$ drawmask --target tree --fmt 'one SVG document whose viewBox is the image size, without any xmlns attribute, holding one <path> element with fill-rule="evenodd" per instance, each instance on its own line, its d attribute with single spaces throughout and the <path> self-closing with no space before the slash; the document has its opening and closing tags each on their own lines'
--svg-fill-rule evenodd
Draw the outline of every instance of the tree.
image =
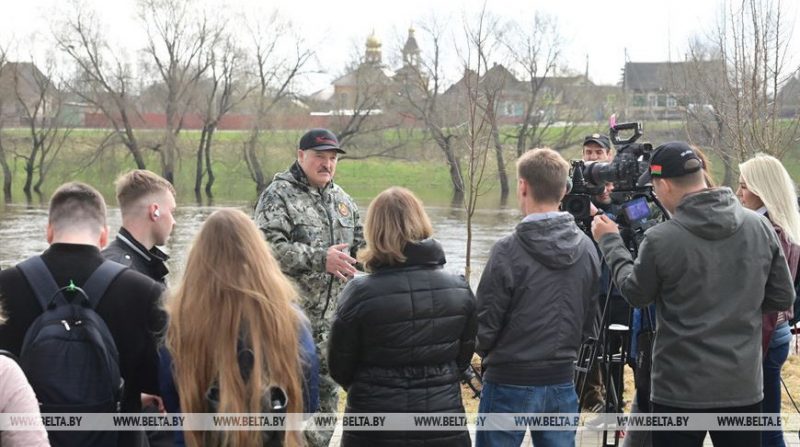
<svg viewBox="0 0 800 447">
<path fill-rule="evenodd" d="M 464 28 L 466 43 L 462 57 L 464 72 L 470 74 L 463 78 L 463 86 L 458 93 L 464 95 L 467 119 L 465 129 L 466 134 L 461 140 L 466 158 L 465 174 L 466 188 L 463 205 L 465 209 L 467 221 L 467 231 L 465 261 L 465 276 L 468 283 L 471 275 L 472 221 L 476 210 L 478 199 L 487 192 L 485 176 L 489 154 L 494 148 L 497 153 L 497 100 L 505 86 L 504 80 L 499 77 L 492 78 L 488 76 L 489 70 L 489 58 L 497 43 L 494 38 L 497 34 L 497 20 L 489 15 L 484 6 L 473 24 L 466 23 Z"/>
<path fill-rule="evenodd" d="M 409 114 L 415 119 L 424 123 L 426 130 L 444 156 L 449 168 L 450 177 L 453 188 L 453 203 L 462 203 L 464 198 L 465 186 L 461 168 L 456 152 L 455 145 L 456 134 L 453 127 L 449 126 L 446 118 L 447 108 L 442 106 L 442 100 L 444 76 L 442 64 L 443 24 L 432 18 L 429 24 L 422 27 L 424 34 L 428 41 L 428 50 L 423 53 L 419 65 L 414 68 L 401 88 L 399 94 L 404 99 Z"/>
<path fill-rule="evenodd" d="M 0 88 L 0 166 L 3 172 L 3 193 L 5 202 L 10 202 L 12 198 L 12 172 L 9 165 L 3 140 L 4 116 L 5 104 L 12 102 L 15 95 L 5 89 L 3 84 Z M 7 62 L 5 49 L 0 46 L 0 79 L 2 79 L 2 74 L 3 68 Z"/>
<path fill-rule="evenodd" d="M 227 34 L 217 42 L 210 50 L 209 76 L 199 83 L 198 96 L 202 96 L 202 102 L 203 126 L 199 143 L 196 154 L 196 170 L 194 190 L 199 202 L 201 198 L 201 190 L 203 179 L 207 176 L 205 187 L 206 195 L 210 198 L 212 194 L 212 189 L 215 179 L 212 166 L 212 141 L 216 130 L 222 118 L 235 106 L 243 101 L 252 89 L 237 88 L 237 81 L 243 69 L 243 56 L 239 48 L 235 45 L 233 36 Z"/>
<path fill-rule="evenodd" d="M 191 95 L 198 81 L 211 66 L 211 58 L 205 56 L 211 46 L 215 45 L 221 33 L 221 27 L 213 25 L 206 14 L 198 12 L 199 8 L 196 2 L 184 0 L 140 0 L 140 8 L 139 17 L 145 28 L 147 42 L 144 51 L 151 59 L 158 81 L 162 83 L 165 91 L 163 101 L 166 123 L 163 143 L 158 148 L 161 158 L 162 176 L 173 184 L 178 155 L 177 138 L 183 126 L 183 117 L 190 104 Z"/>
<path fill-rule="evenodd" d="M 757 152 L 764 152 L 781 158 L 792 145 L 798 134 L 798 120 L 781 120 L 780 89 L 797 69 L 788 67 L 789 42 L 781 2 L 769 0 L 741 0 L 724 3 L 719 21 L 712 34 L 705 39 L 696 40 L 690 45 L 685 88 L 681 91 L 688 120 L 700 127 L 712 144 L 712 150 L 721 157 L 725 169 L 724 184 L 731 185 L 735 182 L 733 165 L 751 157 Z M 709 70 L 709 63 L 719 68 Z"/>
<path fill-rule="evenodd" d="M 268 119 L 274 107 L 281 101 L 294 96 L 293 84 L 312 57 L 314 53 L 306 47 L 302 39 L 293 35 L 291 26 L 278 17 L 277 12 L 273 12 L 268 20 L 255 19 L 248 21 L 246 25 L 249 41 L 247 49 L 249 60 L 248 66 L 254 67 L 250 75 L 253 80 L 253 95 L 255 99 L 255 115 L 248 139 L 244 142 L 243 153 L 251 178 L 256 185 L 256 190 L 259 195 L 268 184 L 257 150 L 262 135 L 268 128 Z"/>
<path fill-rule="evenodd" d="M 508 30 L 501 38 L 508 53 L 514 62 L 513 67 L 520 72 L 523 78 L 521 91 L 524 102 L 521 121 L 517 127 L 508 133 L 511 138 L 516 141 L 516 152 L 518 157 L 532 147 L 550 145 L 557 150 L 565 149 L 571 142 L 571 134 L 581 117 L 568 117 L 563 115 L 580 108 L 568 106 L 560 110 L 557 106 L 559 96 L 563 96 L 563 86 L 556 85 L 554 81 L 561 58 L 561 39 L 555 19 L 538 12 L 529 24 L 522 25 L 518 22 L 512 22 L 507 26 Z M 562 130 L 560 140 L 545 142 L 545 136 L 556 120 L 566 121 L 567 125 Z"/>
<path fill-rule="evenodd" d="M 41 195 L 41 187 L 50 168 L 71 132 L 71 128 L 62 125 L 62 114 L 65 97 L 54 81 L 55 62 L 52 56 L 46 61 L 46 73 L 41 72 L 35 63 L 25 63 L 5 64 L 3 69 L 12 71 L 17 108 L 22 112 L 22 120 L 29 132 L 31 141 L 29 150 L 16 152 L 16 157 L 24 161 L 25 182 L 22 190 L 30 200 L 32 190 Z M 38 174 L 34 184 L 34 176 Z"/>
<path fill-rule="evenodd" d="M 72 15 L 66 17 L 54 30 L 57 47 L 70 57 L 77 67 L 77 74 L 74 80 L 68 84 L 68 90 L 100 112 L 112 129 L 98 149 L 98 153 L 111 143 L 118 141 L 122 143 L 131 155 L 138 169 L 146 169 L 142 150 L 143 146 L 134 130 L 134 120 L 137 114 L 134 103 L 135 95 L 134 86 L 137 80 L 129 62 L 124 57 L 125 52 L 118 49 L 116 45 L 112 48 L 107 37 L 102 31 L 101 22 L 95 14 L 77 1 L 72 3 Z"/>
</svg>

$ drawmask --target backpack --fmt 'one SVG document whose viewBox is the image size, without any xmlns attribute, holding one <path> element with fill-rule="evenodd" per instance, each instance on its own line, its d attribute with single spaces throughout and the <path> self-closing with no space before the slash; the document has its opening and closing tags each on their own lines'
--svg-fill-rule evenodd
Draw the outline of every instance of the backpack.
<svg viewBox="0 0 800 447">
<path fill-rule="evenodd" d="M 82 288 L 72 285 L 60 288 L 39 255 L 17 265 L 32 288 L 36 299 L 44 311 L 35 319 L 26 332 L 18 362 L 36 394 L 42 413 L 112 413 L 120 411 L 124 382 L 120 374 L 118 350 L 107 326 L 94 310 L 110 284 L 126 267 L 111 261 L 104 261 L 92 274 Z M 53 445 L 117 445 L 117 432 L 55 431 L 48 434 Z"/>
<path fill-rule="evenodd" d="M 266 413 L 285 414 L 287 409 L 287 397 L 284 390 L 279 387 L 270 387 L 265 392 L 261 399 L 262 403 L 262 413 Z M 246 383 L 253 369 L 254 363 L 254 357 L 252 349 L 246 348 L 243 342 L 240 340 L 237 347 L 237 359 L 241 375 Z M 283 443 L 285 436 L 284 430 L 262 430 L 262 447 L 280 447 L 285 444 Z M 207 411 L 211 413 L 217 413 L 219 408 L 219 388 L 218 381 L 215 380 L 208 389 L 205 396 Z M 207 445 L 221 445 L 220 439 L 214 437 L 219 436 L 219 432 L 211 432 L 211 438 L 207 440 Z"/>
</svg>

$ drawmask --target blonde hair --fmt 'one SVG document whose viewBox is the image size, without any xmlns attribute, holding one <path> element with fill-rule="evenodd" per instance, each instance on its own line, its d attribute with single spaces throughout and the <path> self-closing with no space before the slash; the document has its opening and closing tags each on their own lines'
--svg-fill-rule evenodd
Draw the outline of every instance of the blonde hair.
<svg viewBox="0 0 800 447">
<path fill-rule="evenodd" d="M 519 157 L 517 164 L 518 177 L 531 186 L 533 198 L 539 203 L 555 203 L 560 202 L 566 192 L 567 180 L 570 164 L 557 152 L 549 148 L 537 148 L 528 151 Z"/>
<path fill-rule="evenodd" d="M 269 386 L 281 386 L 288 396 L 288 413 L 299 413 L 303 411 L 301 382 L 302 370 L 299 347 L 299 330 L 302 316 L 292 304 L 297 294 L 292 283 L 284 275 L 257 227 L 247 215 L 236 209 L 223 209 L 215 212 L 206 220 L 194 240 L 188 255 L 185 272 L 167 307 L 170 319 L 165 342 L 173 357 L 173 369 L 182 411 L 188 413 L 208 412 L 205 396 L 208 389 L 216 380 L 220 391 L 218 412 L 223 413 L 262 413 L 262 397 Z M 227 431 L 219 435 L 221 445 L 248 446 L 261 444 L 261 431 Z M 246 382 L 242 377 L 237 358 L 237 343 L 241 338 L 252 349 L 254 360 L 252 373 Z M 207 445 L 209 435 L 199 432 L 186 432 L 186 440 L 189 446 Z M 299 433 L 287 433 L 286 446 L 303 445 Z"/>
<path fill-rule="evenodd" d="M 785 232 L 790 242 L 797 244 L 800 243 L 800 216 L 795 185 L 785 168 L 780 161 L 769 155 L 760 153 L 749 160 L 739 165 L 740 174 L 748 189 L 760 198 L 767 210 L 770 220 Z"/>
<path fill-rule="evenodd" d="M 368 271 L 374 271 L 378 266 L 387 265 L 396 265 L 406 261 L 403 251 L 407 243 L 418 241 L 428 238 L 433 234 L 432 226 L 421 201 L 408 189 L 400 187 L 391 187 L 378 195 L 371 203 L 368 209 L 364 225 L 364 236 L 368 246 L 359 252 L 358 257 Z"/>
<path fill-rule="evenodd" d="M 131 207 L 140 199 L 155 193 L 164 192 L 169 192 L 175 197 L 176 193 L 174 186 L 162 177 L 148 170 L 139 169 L 132 170 L 118 177 L 115 183 L 117 201 L 122 213 L 126 214 L 131 211 Z"/>
</svg>

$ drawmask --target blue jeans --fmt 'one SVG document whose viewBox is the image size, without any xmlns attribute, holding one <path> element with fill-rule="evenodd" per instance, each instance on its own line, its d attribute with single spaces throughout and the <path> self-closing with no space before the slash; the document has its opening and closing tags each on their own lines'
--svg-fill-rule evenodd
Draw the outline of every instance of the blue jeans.
<svg viewBox="0 0 800 447">
<path fill-rule="evenodd" d="M 774 346 L 770 344 L 763 362 L 763 386 L 764 398 L 762 404 L 762 411 L 765 413 L 781 413 L 781 368 L 788 356 L 790 348 L 790 343 L 788 342 Z M 762 446 L 767 447 L 784 447 L 785 445 L 783 432 L 779 430 L 762 432 Z"/>
<path fill-rule="evenodd" d="M 572 382 L 557 385 L 539 386 L 523 386 L 499 384 L 484 380 L 479 406 L 479 415 L 490 413 L 578 413 L 578 398 Z M 476 435 L 476 447 L 520 447 L 526 431 L 495 431 L 477 430 Z M 535 447 L 570 447 L 575 445 L 575 429 L 566 431 L 531 431 L 531 436 Z"/>
</svg>

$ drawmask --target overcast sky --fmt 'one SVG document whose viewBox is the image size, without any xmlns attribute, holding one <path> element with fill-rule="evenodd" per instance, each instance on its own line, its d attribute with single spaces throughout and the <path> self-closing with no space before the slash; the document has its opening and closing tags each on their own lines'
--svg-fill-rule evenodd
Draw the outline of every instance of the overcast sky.
<svg viewBox="0 0 800 447">
<path fill-rule="evenodd" d="M 588 54 L 590 78 L 596 83 L 613 85 L 619 81 L 626 54 L 629 61 L 640 62 L 682 60 L 688 39 L 693 35 L 708 34 L 715 24 L 722 0 L 486 0 L 487 10 L 502 18 L 530 19 L 536 11 L 548 13 L 556 18 L 563 41 L 567 65 L 579 73 L 584 71 Z M 459 27 L 462 18 L 478 11 L 484 2 L 476 0 L 324 0 L 218 0 L 213 3 L 223 9 L 232 4 L 242 4 L 250 10 L 257 4 L 262 8 L 276 7 L 315 46 L 320 64 L 329 74 L 313 78 L 313 88 L 321 88 L 336 75 L 341 73 L 346 62 L 352 58 L 355 46 L 362 52 L 363 43 L 373 30 L 384 44 L 384 60 L 392 60 L 388 54 L 406 34 L 409 26 L 419 25 L 433 14 Z M 30 31 L 38 29 L 46 32 L 49 23 L 63 6 L 66 0 L 0 0 L 0 45 L 13 36 L 17 51 L 27 55 Z M 120 41 L 141 39 L 135 16 L 135 0 L 84 0 L 96 7 L 107 22 L 110 30 Z M 799 17 L 797 2 L 783 1 L 788 8 L 787 24 L 792 28 Z M 791 41 L 798 42 L 798 33 L 793 33 Z M 34 43 L 46 40 L 35 38 Z"/>
</svg>

